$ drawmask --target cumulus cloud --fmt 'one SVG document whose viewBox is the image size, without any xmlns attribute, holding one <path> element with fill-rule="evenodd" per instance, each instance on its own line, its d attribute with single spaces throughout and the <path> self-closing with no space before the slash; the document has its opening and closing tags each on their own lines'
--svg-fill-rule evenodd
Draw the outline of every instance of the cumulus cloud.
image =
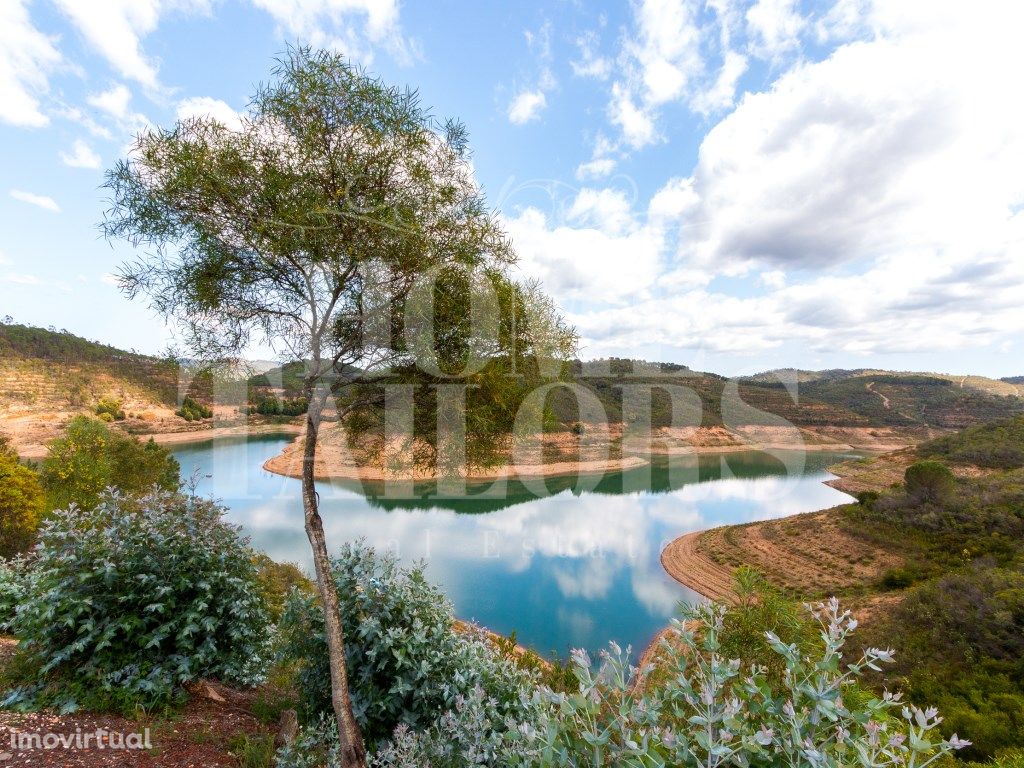
<svg viewBox="0 0 1024 768">
<path fill-rule="evenodd" d="M 745 15 L 751 51 L 768 58 L 776 57 L 799 46 L 799 36 L 807 25 L 807 20 L 797 11 L 795 0 L 757 0 L 747 11 Z"/>
<path fill-rule="evenodd" d="M 605 157 L 603 158 L 597 158 L 580 164 L 575 171 L 575 175 L 578 180 L 583 181 L 597 179 L 607 176 L 614 170 L 616 163 L 612 158 Z"/>
<path fill-rule="evenodd" d="M 524 31 L 525 40 L 534 60 L 539 64 L 538 71 L 531 76 L 532 84 L 526 87 L 519 88 L 508 107 L 507 114 L 512 124 L 521 125 L 537 118 L 548 104 L 547 95 L 558 85 L 549 64 L 552 58 L 551 41 L 552 28 L 550 22 L 545 21 L 537 31 L 528 30 Z"/>
<path fill-rule="evenodd" d="M 302 40 L 314 46 L 334 48 L 367 65 L 372 63 L 375 48 L 382 47 L 400 62 L 407 64 L 415 60 L 419 55 L 416 43 L 404 35 L 400 23 L 400 12 L 398 0 L 252 0 L 254 5 L 270 14 L 286 38 Z"/>
<path fill-rule="evenodd" d="M 15 199 L 47 210 L 59 213 L 61 209 L 53 198 L 20 190 L 11 190 L 10 196 Z"/>
<path fill-rule="evenodd" d="M 107 60 L 111 67 L 123 77 L 136 81 L 146 87 L 154 90 L 158 88 L 158 69 L 156 63 L 143 53 L 141 39 L 156 29 L 163 6 L 170 5 L 159 0 L 106 0 L 101 3 L 83 3 L 76 0 L 55 0 L 56 4 L 75 26 L 88 43 Z"/>
<path fill-rule="evenodd" d="M 547 103 L 545 94 L 539 90 L 527 90 L 516 95 L 509 104 L 508 113 L 509 120 L 514 124 L 521 125 L 539 117 L 540 113 L 545 107 Z"/>
<path fill-rule="evenodd" d="M 128 117 L 132 94 L 128 87 L 123 84 L 118 84 L 105 91 L 88 96 L 87 101 L 90 105 L 117 119 L 122 120 Z"/>
<path fill-rule="evenodd" d="M 979 7 L 958 20 L 941 18 L 928 27 L 881 12 L 876 24 L 888 33 L 875 40 L 844 45 L 824 61 L 799 65 L 778 79 L 766 92 L 748 95 L 736 110 L 708 132 L 701 145 L 693 182 L 700 201 L 683 252 L 700 263 L 759 262 L 786 267 L 818 268 L 901 253 L 929 261 L 947 250 L 973 254 L 1004 251 L 1010 245 L 1014 206 L 1024 199 L 1024 107 L 1006 94 L 1002 78 L 992 76 L 1024 68 L 1024 53 L 1006 30 L 1018 25 L 1007 18 L 986 18 Z"/>
<path fill-rule="evenodd" d="M 70 167 L 90 169 L 97 169 L 101 167 L 101 158 L 84 140 L 76 140 L 73 145 L 71 152 L 60 152 L 61 160 Z"/>
<path fill-rule="evenodd" d="M 48 73 L 61 63 L 61 56 L 54 43 L 54 39 L 43 34 L 32 25 L 25 2 L 21 0 L 8 0 L 0 5 L 0 121 L 23 127 L 41 127 L 49 124 L 49 117 L 43 112 L 39 97 L 48 91 Z"/>
<path fill-rule="evenodd" d="M 612 124 L 618 127 L 625 144 L 632 149 L 639 149 L 665 138 L 658 128 L 658 121 L 663 107 L 673 102 L 682 103 L 695 112 L 706 116 L 733 106 L 740 80 L 748 68 L 747 57 L 734 49 L 732 39 L 740 18 L 735 4 L 724 0 L 712 0 L 705 5 L 694 0 L 643 0 L 634 5 L 633 27 L 624 37 L 617 59 L 616 76 L 610 88 L 607 115 Z M 761 20 L 766 14 L 755 14 L 755 21 Z"/>
<path fill-rule="evenodd" d="M 985 347 L 998 349 L 1024 333 L 1024 109 L 1006 85 L 1024 61 L 1014 30 L 1024 27 L 1024 7 L 1002 5 L 967 9 L 953 2 L 929 4 L 927 15 L 882 2 L 864 16 L 830 12 L 817 21 L 826 38 L 847 40 L 821 61 L 800 60 L 760 93 L 750 94 L 703 137 L 692 175 L 668 181 L 642 210 L 605 190 L 582 190 L 558 216 L 522 215 L 514 224 L 529 233 L 528 266 L 551 283 L 557 297 L 575 302 L 570 313 L 587 354 L 629 354 L 656 344 L 670 357 L 702 352 L 733 356 L 774 353 L 787 348 L 813 354 L 880 355 Z M 564 260 L 565 253 L 577 253 L 577 266 Z"/>
<path fill-rule="evenodd" d="M 178 120 L 183 120 L 193 117 L 212 118 L 233 130 L 239 130 L 242 122 L 241 115 L 224 101 L 208 97 L 194 97 L 183 100 L 178 104 L 176 112 Z"/>
<path fill-rule="evenodd" d="M 578 57 L 569 63 L 576 77 L 586 77 L 604 80 L 610 75 L 612 68 L 612 61 L 598 52 L 599 40 L 597 33 L 591 30 L 575 39 L 579 54 Z"/>
</svg>

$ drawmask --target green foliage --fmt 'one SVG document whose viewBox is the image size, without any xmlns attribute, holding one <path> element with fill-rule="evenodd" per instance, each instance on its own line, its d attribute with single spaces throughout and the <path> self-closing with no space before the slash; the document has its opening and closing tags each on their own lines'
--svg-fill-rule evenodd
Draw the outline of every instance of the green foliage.
<svg viewBox="0 0 1024 768">
<path fill-rule="evenodd" d="M 795 609 L 792 603 L 770 586 L 759 573 L 747 566 L 741 566 L 734 575 L 739 601 L 724 615 L 719 636 L 720 649 L 723 657 L 743 659 L 744 663 L 761 665 L 767 679 L 778 684 L 785 672 L 784 659 L 776 652 L 766 637 L 766 632 L 771 632 L 788 644 L 794 644 L 802 649 L 809 650 L 818 639 L 817 627 L 806 614 Z"/>
<path fill-rule="evenodd" d="M 287 396 L 294 398 L 301 396 L 304 388 L 304 381 L 306 373 L 306 364 L 300 361 L 296 361 L 285 364 L 262 374 L 255 375 L 248 380 L 248 386 L 255 390 L 268 390 L 281 388 Z"/>
<path fill-rule="evenodd" d="M 45 496 L 37 472 L 20 464 L 17 456 L 8 446 L 7 440 L 0 435 L 0 558 L 8 558 L 28 550 L 35 540 L 36 534 L 45 506 Z"/>
<path fill-rule="evenodd" d="M 228 744 L 229 752 L 236 758 L 239 768 L 271 768 L 274 763 L 275 750 L 274 738 L 272 734 L 253 734 L 241 732 L 232 737 Z"/>
<path fill-rule="evenodd" d="M 562 661 L 553 653 L 550 658 L 545 659 L 531 649 L 518 646 L 517 632 L 513 631 L 509 636 L 496 635 L 490 638 L 500 656 L 526 672 L 541 684 L 555 691 L 567 691 L 575 689 L 578 684 L 574 674 L 572 665 Z"/>
<path fill-rule="evenodd" d="M 273 395 L 262 398 L 251 410 L 252 413 L 267 416 L 287 416 L 292 417 L 304 414 L 308 411 L 308 400 L 304 397 L 298 397 L 291 399 L 286 398 L 280 400 Z"/>
<path fill-rule="evenodd" d="M 17 608 L 25 599 L 29 591 L 29 571 L 27 561 L 19 557 L 8 560 L 0 558 L 0 632 L 6 632 L 10 622 L 14 617 Z"/>
<path fill-rule="evenodd" d="M 894 672 L 905 677 L 904 687 L 912 700 L 940 705 L 945 717 L 941 730 L 947 734 L 958 731 L 975 743 L 965 754 L 972 759 L 984 759 L 1002 749 L 1024 745 L 1024 574 L 1017 567 L 999 568 L 983 560 L 913 588 L 892 614 L 873 632 L 877 636 L 899 636 L 901 647 Z"/>
<path fill-rule="evenodd" d="M 195 421 L 212 418 L 213 414 L 212 409 L 190 396 L 186 396 L 183 401 L 180 408 L 176 411 L 176 415 L 188 421 Z"/>
<path fill-rule="evenodd" d="M 880 664 L 891 660 L 890 652 L 871 648 L 852 663 L 843 663 L 842 650 L 856 623 L 833 602 L 815 609 L 821 635 L 816 647 L 807 653 L 767 632 L 767 644 L 781 659 L 786 672 L 774 683 L 758 669 L 722 653 L 725 608 L 699 605 L 683 615 L 691 624 L 675 622 L 662 647 L 671 667 L 668 683 L 655 689 L 637 688 L 626 654 L 613 645 L 596 672 L 585 652 L 574 653 L 580 685 L 578 694 L 545 696 L 551 707 L 538 727 L 516 739 L 519 754 L 512 754 L 508 765 L 537 766 L 706 766 L 743 765 L 830 766 L 924 766 L 964 745 L 958 738 L 938 741 L 930 735 L 939 723 L 936 711 L 905 708 L 898 718 L 899 697 L 890 694 L 861 702 L 847 693 L 866 670 L 881 670 Z"/>
<path fill-rule="evenodd" d="M 123 421 L 127 416 L 122 408 L 122 403 L 120 400 L 106 399 L 101 399 L 95 407 L 95 414 L 104 421 Z"/>
<path fill-rule="evenodd" d="M 857 503 L 868 509 L 873 509 L 874 505 L 879 499 L 881 495 L 879 492 L 873 491 L 861 491 L 856 494 Z"/>
<path fill-rule="evenodd" d="M 390 557 L 361 546 L 346 546 L 332 565 L 346 638 L 346 657 L 354 712 L 370 747 L 388 739 L 400 723 L 419 729 L 429 728 L 441 713 L 455 706 L 458 696 L 468 696 L 476 686 L 482 690 L 494 728 L 501 728 L 506 717 L 520 715 L 521 698 L 528 691 L 529 676 L 500 656 L 484 637 L 456 630 L 452 605 L 437 588 L 427 583 L 420 568 L 403 569 Z M 321 609 L 316 599 L 293 592 L 280 625 L 283 638 L 283 660 L 299 665 L 296 680 L 300 692 L 303 718 L 308 724 L 331 711 L 328 659 Z"/>
<path fill-rule="evenodd" d="M 908 495 L 916 501 L 936 503 L 948 498 L 955 486 L 955 477 L 950 469 L 941 462 L 928 460 L 916 462 L 905 470 L 905 485 Z"/>
<path fill-rule="evenodd" d="M 276 624 L 283 614 L 286 601 L 293 590 L 297 590 L 304 595 L 311 596 L 316 594 L 316 585 L 297 565 L 290 563 L 278 563 L 262 552 L 255 552 L 254 557 L 258 582 L 269 612 L 272 622 Z"/>
<path fill-rule="evenodd" d="M 175 700 L 183 683 L 209 676 L 245 686 L 260 681 L 266 663 L 268 619 L 249 546 L 234 527 L 222 521 L 223 510 L 211 502 L 177 493 L 157 492 L 139 499 L 107 492 L 93 509 L 58 511 L 44 524 L 31 569 L 32 588 L 10 625 L 30 671 L 4 703 L 21 708 L 52 706 L 66 711 L 80 706 L 111 708 L 124 712 L 165 705 Z"/>
<path fill-rule="evenodd" d="M 866 418 L 873 425 L 911 426 L 915 425 L 959 429 L 971 424 L 1004 418 L 1024 411 L 1024 401 L 1016 397 L 1006 397 L 959 386 L 951 380 L 924 375 L 883 373 L 878 375 L 858 375 L 841 378 L 828 377 L 800 384 L 801 400 L 807 398 L 846 408 Z"/>
<path fill-rule="evenodd" d="M 886 589 L 892 590 L 905 588 L 911 586 L 915 580 L 914 572 L 906 568 L 894 568 L 888 570 L 883 574 L 882 581 L 882 586 Z"/>
<path fill-rule="evenodd" d="M 156 444 L 152 439 L 144 443 L 133 437 L 109 428 L 101 421 L 81 416 L 70 420 L 64 435 L 51 443 L 46 458 L 42 461 L 41 478 L 49 509 L 66 508 L 72 504 L 84 509 L 95 507 L 105 489 L 113 487 L 127 494 L 147 492 L 155 486 L 166 491 L 176 490 L 180 482 L 180 465 L 168 450 Z"/>
<path fill-rule="evenodd" d="M 1012 469 L 1024 467 L 1024 416 L 1019 416 L 1008 420 L 970 427 L 960 432 L 935 439 L 920 446 L 917 451 L 923 456 L 940 458 L 953 463 L 968 464 L 995 469 Z"/>
</svg>

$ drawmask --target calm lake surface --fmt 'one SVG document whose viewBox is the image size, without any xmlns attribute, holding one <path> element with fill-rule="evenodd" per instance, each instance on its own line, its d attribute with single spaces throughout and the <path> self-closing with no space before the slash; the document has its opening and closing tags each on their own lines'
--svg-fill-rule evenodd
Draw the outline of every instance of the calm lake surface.
<svg viewBox="0 0 1024 768">
<path fill-rule="evenodd" d="M 428 578 L 441 586 L 452 601 L 458 614 L 506 635 L 515 630 L 519 641 L 544 653 L 566 654 L 570 648 L 600 649 L 611 639 L 640 652 L 674 613 L 679 602 L 700 599 L 666 575 L 659 562 L 661 549 L 684 532 L 789 515 L 848 502 L 849 496 L 822 484 L 831 477 L 824 468 L 843 457 L 832 453 L 750 452 L 657 460 L 653 466 L 602 476 L 534 481 L 529 488 L 517 483 L 472 485 L 458 498 L 438 498 L 431 487 L 416 488 L 419 494 L 390 499 L 383 488 L 340 482 L 320 482 L 321 510 L 330 546 L 361 538 L 374 548 L 392 550 L 406 563 L 426 560 Z M 279 561 L 294 562 L 311 574 L 312 562 L 304 529 L 298 481 L 263 471 L 262 462 L 280 452 L 291 437 L 253 436 L 175 446 L 183 477 L 197 476 L 199 494 L 214 497 L 229 508 L 228 519 L 242 527 L 255 546 Z"/>
</svg>

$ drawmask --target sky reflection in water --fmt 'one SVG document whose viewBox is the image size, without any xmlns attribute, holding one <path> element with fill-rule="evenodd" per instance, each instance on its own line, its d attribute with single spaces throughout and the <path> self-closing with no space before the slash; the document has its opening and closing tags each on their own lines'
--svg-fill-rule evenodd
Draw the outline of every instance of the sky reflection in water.
<svg viewBox="0 0 1024 768">
<path fill-rule="evenodd" d="M 641 650 L 674 613 L 677 603 L 697 597 L 666 575 L 659 562 L 660 549 L 679 534 L 721 525 L 783 516 L 833 506 L 850 498 L 822 483 L 831 476 L 823 469 L 839 458 L 834 454 L 766 454 L 750 452 L 658 461 L 653 467 L 587 479 L 562 478 L 546 481 L 551 495 L 540 498 L 522 486 L 470 488 L 468 497 L 456 499 L 421 498 L 394 500 L 364 494 L 357 484 L 320 482 L 321 510 L 330 546 L 360 538 L 376 548 L 394 550 L 404 562 L 427 560 L 427 577 L 441 585 L 460 615 L 506 634 L 515 630 L 520 641 L 543 652 L 566 653 L 571 646 L 596 650 L 612 640 Z M 290 438 L 265 436 L 176 446 L 183 476 L 198 475 L 198 493 L 216 498 L 229 507 L 229 519 L 243 526 L 255 545 L 277 560 L 295 562 L 311 573 L 312 565 L 303 523 L 298 481 L 265 472 L 261 464 L 282 449 Z"/>
</svg>

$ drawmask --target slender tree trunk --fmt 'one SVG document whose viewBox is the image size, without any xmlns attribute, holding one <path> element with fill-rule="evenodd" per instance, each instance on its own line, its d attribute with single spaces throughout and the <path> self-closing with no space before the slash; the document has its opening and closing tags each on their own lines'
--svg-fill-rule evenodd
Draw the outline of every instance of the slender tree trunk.
<svg viewBox="0 0 1024 768">
<path fill-rule="evenodd" d="M 314 472 L 318 435 L 326 394 L 309 391 L 307 395 L 308 406 L 302 474 L 302 493 L 306 530 L 312 549 L 316 576 L 323 609 L 330 664 L 332 699 L 341 745 L 340 756 L 342 768 L 366 768 L 366 756 L 361 731 L 354 717 L 348 684 L 344 639 L 336 584 L 332 576 L 327 545 L 315 487 Z"/>
</svg>

